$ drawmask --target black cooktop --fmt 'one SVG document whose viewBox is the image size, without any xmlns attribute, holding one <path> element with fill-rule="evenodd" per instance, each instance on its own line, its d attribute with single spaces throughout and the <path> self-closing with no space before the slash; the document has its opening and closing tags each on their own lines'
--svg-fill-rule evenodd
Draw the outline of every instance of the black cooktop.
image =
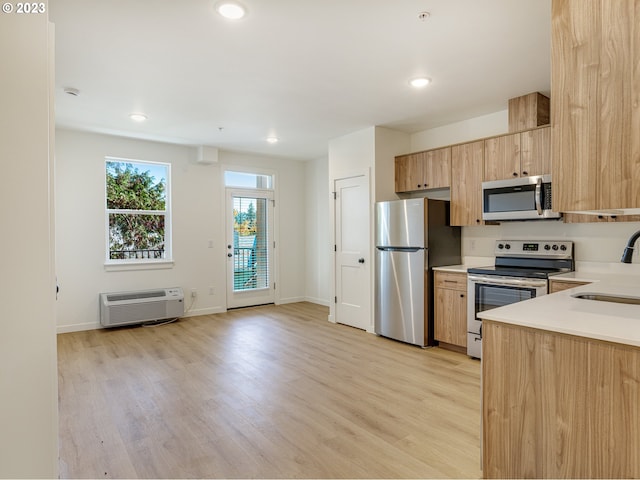
<svg viewBox="0 0 640 480">
<path fill-rule="evenodd" d="M 476 267 L 470 268 L 466 271 L 471 274 L 494 275 L 525 278 L 546 279 L 550 276 L 571 271 L 570 269 L 559 269 L 555 268 L 551 269 L 510 266 L 487 266 L 485 267 Z"/>
<path fill-rule="evenodd" d="M 475 274 L 540 279 L 546 279 L 553 275 L 574 271 L 573 248 L 573 243 L 569 241 L 534 241 L 512 240 L 497 240 L 495 247 L 495 264 L 491 266 L 468 268 L 468 273 Z"/>
</svg>

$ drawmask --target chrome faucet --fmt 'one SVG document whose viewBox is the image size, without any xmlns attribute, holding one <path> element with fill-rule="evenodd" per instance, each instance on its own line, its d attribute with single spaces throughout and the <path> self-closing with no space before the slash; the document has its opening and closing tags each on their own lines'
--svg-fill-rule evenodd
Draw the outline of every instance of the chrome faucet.
<svg viewBox="0 0 640 480">
<path fill-rule="evenodd" d="M 640 231 L 637 231 L 630 237 L 626 246 L 623 253 L 621 260 L 622 263 L 632 263 L 632 258 L 634 251 L 634 246 L 636 242 L 640 236 Z"/>
</svg>

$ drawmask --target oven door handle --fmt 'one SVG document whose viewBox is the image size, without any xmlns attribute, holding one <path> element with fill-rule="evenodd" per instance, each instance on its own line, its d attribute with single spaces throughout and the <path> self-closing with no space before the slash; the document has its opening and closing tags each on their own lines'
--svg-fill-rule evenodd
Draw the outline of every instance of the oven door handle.
<svg viewBox="0 0 640 480">
<path fill-rule="evenodd" d="M 542 216 L 543 214 L 542 203 L 542 179 L 543 178 L 539 177 L 536 184 L 535 191 L 535 204 L 538 215 Z"/>
<path fill-rule="evenodd" d="M 468 279 L 469 282 L 486 284 L 489 285 L 505 285 L 512 286 L 535 287 L 543 287 L 547 286 L 547 280 L 539 279 L 530 279 L 508 278 L 497 276 L 485 277 L 487 276 L 480 276 L 469 274 Z"/>
</svg>

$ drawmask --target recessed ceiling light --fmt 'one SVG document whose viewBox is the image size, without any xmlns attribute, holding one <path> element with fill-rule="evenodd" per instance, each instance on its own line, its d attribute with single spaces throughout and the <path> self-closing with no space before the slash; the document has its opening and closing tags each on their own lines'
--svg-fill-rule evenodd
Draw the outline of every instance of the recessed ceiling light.
<svg viewBox="0 0 640 480">
<path fill-rule="evenodd" d="M 140 113 L 132 113 L 128 115 L 131 119 L 137 122 L 142 122 L 146 120 L 147 118 L 148 117 L 144 114 Z"/>
<path fill-rule="evenodd" d="M 274 144 L 278 142 L 280 140 L 276 137 L 272 136 L 271 137 L 267 137 L 266 141 L 269 143 Z"/>
<path fill-rule="evenodd" d="M 216 5 L 216 9 L 220 15 L 228 19 L 237 20 L 243 18 L 246 14 L 246 9 L 240 4 L 236 2 L 227 1 L 223 1 Z"/>
<path fill-rule="evenodd" d="M 426 86 L 430 84 L 431 83 L 431 79 L 426 77 L 416 77 L 418 78 L 414 78 L 409 81 L 410 85 L 416 88 L 421 88 Z"/>
</svg>

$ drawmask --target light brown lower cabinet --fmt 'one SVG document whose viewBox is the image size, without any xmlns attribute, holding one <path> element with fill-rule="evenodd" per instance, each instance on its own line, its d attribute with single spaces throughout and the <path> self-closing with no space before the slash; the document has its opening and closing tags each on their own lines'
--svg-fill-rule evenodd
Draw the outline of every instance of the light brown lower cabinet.
<svg viewBox="0 0 640 480">
<path fill-rule="evenodd" d="M 561 280 L 557 280 L 551 279 L 549 282 L 549 293 L 554 293 L 581 286 L 589 284 L 591 282 L 584 282 Z"/>
<path fill-rule="evenodd" d="M 445 344 L 456 346 L 466 351 L 467 339 L 467 323 L 466 316 L 467 300 L 466 296 L 467 290 L 467 273 L 444 272 L 436 271 L 434 275 L 434 338 L 440 342 Z"/>
<path fill-rule="evenodd" d="M 483 325 L 482 392 L 483 414 L 483 475 L 487 478 L 640 478 L 640 348 L 505 324 L 484 320 Z"/>
</svg>

